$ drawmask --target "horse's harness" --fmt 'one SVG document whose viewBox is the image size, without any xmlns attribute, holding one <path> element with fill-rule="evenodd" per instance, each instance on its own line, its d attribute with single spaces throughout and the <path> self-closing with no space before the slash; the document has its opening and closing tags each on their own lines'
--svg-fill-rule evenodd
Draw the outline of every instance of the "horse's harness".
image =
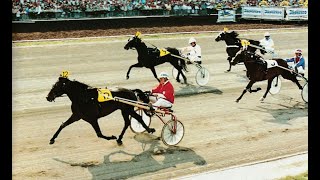
<svg viewBox="0 0 320 180">
<path fill-rule="evenodd" d="M 240 46 L 236 45 L 226 45 L 226 48 L 235 47 L 236 48 L 240 48 Z"/>
</svg>

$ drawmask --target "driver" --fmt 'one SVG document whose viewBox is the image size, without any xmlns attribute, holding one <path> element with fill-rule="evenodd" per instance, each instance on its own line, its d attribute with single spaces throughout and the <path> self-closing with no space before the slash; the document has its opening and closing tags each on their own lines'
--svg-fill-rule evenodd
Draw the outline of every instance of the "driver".
<svg viewBox="0 0 320 180">
<path fill-rule="evenodd" d="M 296 72 L 303 76 L 304 76 L 305 64 L 305 60 L 303 56 L 302 55 L 302 50 L 300 49 L 296 49 L 295 52 L 295 56 L 291 58 L 287 59 L 286 60 L 289 65 L 292 64 L 291 67 Z"/>
<path fill-rule="evenodd" d="M 264 34 L 264 38 L 260 40 L 260 44 L 265 48 L 268 53 L 274 54 L 274 43 L 270 36 L 270 34 L 271 33 L 267 32 Z"/>
<path fill-rule="evenodd" d="M 199 46 L 196 42 L 196 39 L 193 37 L 191 37 L 188 42 L 189 42 L 190 46 L 185 47 L 181 48 L 180 49 L 181 52 L 183 52 L 183 54 L 187 53 L 187 58 L 190 60 L 186 62 L 188 63 L 186 64 L 191 64 L 192 62 L 196 63 L 201 64 L 201 49 L 200 44 Z"/>
<path fill-rule="evenodd" d="M 159 76 L 160 80 L 159 84 L 156 87 L 151 90 L 151 94 L 149 98 L 151 103 L 149 106 L 151 110 L 154 110 L 153 107 L 160 107 L 171 108 L 174 102 L 174 89 L 170 81 L 169 82 L 169 77 L 167 73 L 165 72 L 161 72 Z"/>
</svg>

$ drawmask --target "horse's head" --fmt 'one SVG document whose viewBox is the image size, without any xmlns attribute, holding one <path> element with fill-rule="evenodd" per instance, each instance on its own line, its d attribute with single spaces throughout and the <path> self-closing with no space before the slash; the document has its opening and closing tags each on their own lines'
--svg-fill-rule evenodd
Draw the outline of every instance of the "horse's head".
<svg viewBox="0 0 320 180">
<path fill-rule="evenodd" d="M 58 81 L 52 86 L 52 88 L 48 94 L 46 98 L 49 102 L 50 102 L 54 101 L 56 97 L 59 97 L 66 93 L 65 89 L 65 85 L 71 81 L 66 77 L 59 77 Z"/>
<path fill-rule="evenodd" d="M 226 32 L 222 31 L 224 32 L 219 33 L 215 39 L 216 43 L 217 42 L 225 40 Z"/>
<path fill-rule="evenodd" d="M 265 54 L 267 52 L 263 49 L 265 48 L 260 44 L 260 41 L 254 40 L 249 40 L 250 44 L 257 46 L 258 46 L 261 54 Z M 249 50 L 247 51 L 254 52 L 258 49 L 255 47 L 249 46 L 248 49 Z"/>
<path fill-rule="evenodd" d="M 137 48 L 138 45 L 141 44 L 142 41 L 140 37 L 135 35 L 136 36 L 134 36 L 130 38 L 129 38 L 127 43 L 124 47 L 124 49 L 129 50 L 127 49 Z"/>
</svg>

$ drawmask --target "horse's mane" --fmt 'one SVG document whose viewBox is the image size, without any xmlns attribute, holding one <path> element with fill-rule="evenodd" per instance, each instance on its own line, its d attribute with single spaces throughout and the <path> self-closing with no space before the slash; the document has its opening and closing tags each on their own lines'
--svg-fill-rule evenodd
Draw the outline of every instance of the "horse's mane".
<svg viewBox="0 0 320 180">
<path fill-rule="evenodd" d="M 233 37 L 236 38 L 240 35 L 236 32 L 234 31 L 231 32 L 227 34 L 229 34 Z"/>
<path fill-rule="evenodd" d="M 92 89 L 94 88 L 84 83 L 74 80 L 72 82 L 76 84 L 78 86 L 80 87 L 78 88 L 85 89 Z"/>
</svg>

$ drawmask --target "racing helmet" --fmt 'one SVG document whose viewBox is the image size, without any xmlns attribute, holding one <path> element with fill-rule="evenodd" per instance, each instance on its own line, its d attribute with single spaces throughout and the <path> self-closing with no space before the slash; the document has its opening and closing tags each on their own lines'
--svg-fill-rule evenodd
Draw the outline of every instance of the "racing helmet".
<svg viewBox="0 0 320 180">
<path fill-rule="evenodd" d="M 193 37 L 192 36 L 189 40 L 189 44 L 192 44 L 190 43 L 194 42 L 196 43 L 196 39 Z"/>
<path fill-rule="evenodd" d="M 269 32 L 265 32 L 264 35 L 266 37 L 270 37 L 270 33 Z"/>
<path fill-rule="evenodd" d="M 161 72 L 159 76 L 159 78 L 165 78 L 169 79 L 169 77 L 168 73 L 164 72 Z"/>
<path fill-rule="evenodd" d="M 300 49 L 296 49 L 295 52 L 295 54 L 302 54 L 302 50 Z"/>
</svg>

